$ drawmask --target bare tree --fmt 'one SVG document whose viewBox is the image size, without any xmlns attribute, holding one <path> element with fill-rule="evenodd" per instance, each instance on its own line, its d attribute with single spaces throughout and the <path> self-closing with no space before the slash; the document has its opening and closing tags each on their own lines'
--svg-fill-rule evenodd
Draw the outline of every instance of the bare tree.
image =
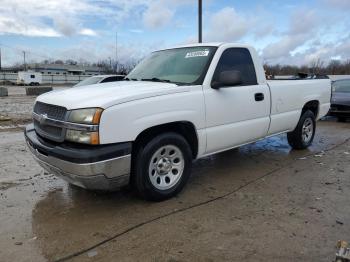
<svg viewBox="0 0 350 262">
<path fill-rule="evenodd" d="M 287 65 L 278 65 L 280 64 L 275 65 L 263 64 L 267 75 L 273 75 L 271 76 L 280 75 L 295 75 L 299 73 L 303 73 L 321 75 L 338 75 L 336 74 L 345 75 L 350 74 L 350 60 L 343 61 L 337 60 L 331 60 L 326 66 L 323 60 L 319 60 L 321 59 L 317 59 L 313 61 L 308 65 L 297 66 Z"/>
<path fill-rule="evenodd" d="M 324 66 L 324 62 L 319 58 L 315 60 L 310 63 L 309 69 L 309 73 L 316 75 L 321 74 L 321 71 Z"/>
</svg>

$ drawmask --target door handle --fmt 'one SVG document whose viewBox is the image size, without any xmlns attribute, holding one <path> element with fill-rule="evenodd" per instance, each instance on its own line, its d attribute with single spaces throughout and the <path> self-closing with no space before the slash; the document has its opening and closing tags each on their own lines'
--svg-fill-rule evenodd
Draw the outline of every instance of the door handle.
<svg viewBox="0 0 350 262">
<path fill-rule="evenodd" d="M 256 93 L 255 96 L 255 101 L 263 101 L 264 99 L 264 94 L 262 93 Z"/>
</svg>

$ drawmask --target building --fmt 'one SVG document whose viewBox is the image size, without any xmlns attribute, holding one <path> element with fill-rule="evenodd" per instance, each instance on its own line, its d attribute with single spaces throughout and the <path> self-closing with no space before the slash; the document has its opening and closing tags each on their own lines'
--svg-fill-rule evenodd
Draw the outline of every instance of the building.
<svg viewBox="0 0 350 262">
<path fill-rule="evenodd" d="M 32 70 L 47 75 L 84 75 L 89 76 L 102 74 L 103 73 L 103 69 L 99 67 L 93 66 L 72 65 L 68 64 L 50 64 L 38 63 L 34 63 L 32 64 L 28 64 L 27 67 L 28 70 Z"/>
</svg>

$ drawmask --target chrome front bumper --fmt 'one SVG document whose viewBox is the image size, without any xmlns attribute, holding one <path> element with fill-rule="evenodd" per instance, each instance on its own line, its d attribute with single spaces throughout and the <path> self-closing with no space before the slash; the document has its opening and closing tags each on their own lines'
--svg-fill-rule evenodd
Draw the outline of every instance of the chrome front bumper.
<svg viewBox="0 0 350 262">
<path fill-rule="evenodd" d="M 128 154 L 117 157 L 95 162 L 83 163 L 76 163 L 61 159 L 46 153 L 42 153 L 37 144 L 33 143 L 35 139 L 32 138 L 26 134 L 26 142 L 34 158 L 46 171 L 55 175 L 65 180 L 70 183 L 87 189 L 96 190 L 104 190 L 111 191 L 116 190 L 129 183 L 131 160 L 131 154 Z"/>
</svg>

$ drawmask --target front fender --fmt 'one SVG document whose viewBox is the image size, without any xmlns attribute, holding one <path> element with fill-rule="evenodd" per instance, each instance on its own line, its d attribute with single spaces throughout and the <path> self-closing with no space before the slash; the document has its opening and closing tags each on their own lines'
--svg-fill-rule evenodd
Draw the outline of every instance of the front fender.
<svg viewBox="0 0 350 262">
<path fill-rule="evenodd" d="M 191 122 L 197 130 L 204 128 L 205 124 L 204 104 L 204 100 L 201 88 L 196 91 L 155 97 L 133 101 L 113 106 L 106 109 L 101 116 L 100 127 L 100 143 L 103 144 L 123 142 L 130 141 L 134 141 L 139 134 L 143 131 L 154 126 L 179 121 L 184 121 Z"/>
</svg>

